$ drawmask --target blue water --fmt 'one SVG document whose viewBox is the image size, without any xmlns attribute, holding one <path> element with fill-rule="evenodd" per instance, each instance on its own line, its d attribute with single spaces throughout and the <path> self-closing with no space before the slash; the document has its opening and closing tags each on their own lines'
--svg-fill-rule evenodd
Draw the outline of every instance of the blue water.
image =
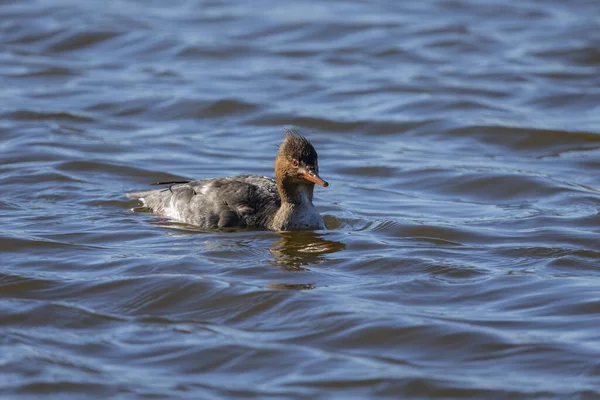
<svg viewBox="0 0 600 400">
<path fill-rule="evenodd" d="M 372 2 L 350 1 L 280 3 L 267 0 L 245 4 L 231 1 L 38 1 L 0 1 L 0 302 L 0 396 L 7 398 L 174 398 L 231 398 L 580 399 L 600 398 L 600 272 L 600 174 L 600 3 L 593 1 L 484 1 Z M 315 203 L 329 227 L 324 231 L 285 233 L 256 231 L 206 232 L 133 210 L 139 203 L 124 197 L 125 192 L 148 189 L 151 182 L 250 173 L 270 175 L 283 127 L 295 127 L 313 142 L 319 154 L 320 174 L 331 186 L 315 190 Z"/>
</svg>

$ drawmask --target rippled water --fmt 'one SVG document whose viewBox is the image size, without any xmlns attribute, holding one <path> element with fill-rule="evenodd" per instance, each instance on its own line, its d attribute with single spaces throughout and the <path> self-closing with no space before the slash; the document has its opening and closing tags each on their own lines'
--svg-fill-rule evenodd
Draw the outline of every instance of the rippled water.
<svg viewBox="0 0 600 400">
<path fill-rule="evenodd" d="M 600 399 L 600 245 L 600 4 L 596 1 L 490 1 L 366 2 L 350 0 L 323 2 L 146 1 L 38 1 L 0 1 L 0 213 L 2 224 L 0 240 L 0 393 L 14 398 L 252 398 L 569 399 Z M 325 217 L 329 230 L 297 233 L 201 231 L 130 210 L 138 204 L 124 197 L 124 192 L 145 189 L 153 181 L 247 173 L 270 174 L 283 127 L 296 127 L 313 141 L 320 155 L 320 171 L 331 187 L 316 189 L 316 205 Z"/>
</svg>

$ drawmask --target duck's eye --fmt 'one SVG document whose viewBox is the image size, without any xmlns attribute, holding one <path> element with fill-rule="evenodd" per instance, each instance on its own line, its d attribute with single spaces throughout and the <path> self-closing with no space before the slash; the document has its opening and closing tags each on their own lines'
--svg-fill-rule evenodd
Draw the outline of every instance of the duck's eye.
<svg viewBox="0 0 600 400">
<path fill-rule="evenodd" d="M 292 162 L 292 164 L 294 167 L 298 167 L 299 163 L 298 160 L 294 159 Z"/>
</svg>

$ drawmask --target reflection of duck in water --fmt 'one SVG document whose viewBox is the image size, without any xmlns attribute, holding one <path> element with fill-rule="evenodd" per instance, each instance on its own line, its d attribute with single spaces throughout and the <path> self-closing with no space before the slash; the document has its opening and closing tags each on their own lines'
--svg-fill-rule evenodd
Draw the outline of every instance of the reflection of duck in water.
<svg viewBox="0 0 600 400">
<path fill-rule="evenodd" d="M 281 239 L 273 244 L 269 250 L 274 258 L 273 264 L 281 266 L 288 270 L 305 270 L 307 266 L 321 263 L 326 261 L 325 254 L 333 253 L 345 249 L 345 244 L 338 242 L 324 239 L 323 236 L 313 232 L 285 232 L 281 234 Z"/>
<path fill-rule="evenodd" d="M 285 231 L 303 229 L 325 229 L 324 221 L 312 203 L 314 186 L 316 184 L 327 187 L 328 183 L 318 176 L 318 155 L 311 143 L 303 137 L 290 131 L 286 131 L 286 136 L 279 149 L 275 163 L 275 179 L 257 175 L 246 175 L 181 182 L 162 182 L 170 185 L 168 189 L 131 193 L 126 195 L 131 198 L 139 199 L 151 212 L 178 221 L 205 228 L 248 227 Z"/>
</svg>

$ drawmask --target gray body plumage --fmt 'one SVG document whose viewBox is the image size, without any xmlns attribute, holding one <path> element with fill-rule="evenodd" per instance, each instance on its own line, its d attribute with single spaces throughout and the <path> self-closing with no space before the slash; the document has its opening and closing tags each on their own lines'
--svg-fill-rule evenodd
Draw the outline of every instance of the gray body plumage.
<svg viewBox="0 0 600 400">
<path fill-rule="evenodd" d="M 180 184 L 176 184 L 164 189 L 130 193 L 126 196 L 130 198 L 138 199 L 155 214 L 178 221 L 206 228 L 225 228 L 229 227 L 270 229 L 275 230 L 310 229 L 324 229 L 324 222 L 310 201 L 288 209 L 282 210 L 280 197 L 275 180 L 268 177 L 256 175 L 242 175 L 229 177 L 198 180 Z M 285 218 L 278 218 L 278 213 L 285 214 Z"/>
</svg>

